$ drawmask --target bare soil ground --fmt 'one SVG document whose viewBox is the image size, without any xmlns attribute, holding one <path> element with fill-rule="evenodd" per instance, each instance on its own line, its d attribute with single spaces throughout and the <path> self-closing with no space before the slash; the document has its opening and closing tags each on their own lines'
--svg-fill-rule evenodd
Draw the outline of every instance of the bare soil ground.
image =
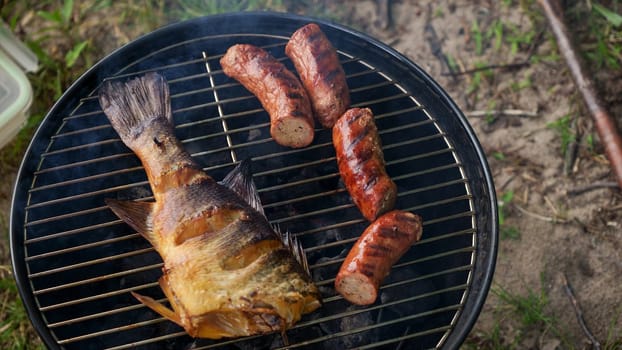
<svg viewBox="0 0 622 350">
<path fill-rule="evenodd" d="M 554 41 L 534 1 L 403 0 L 391 1 L 387 18 L 379 4 L 384 1 L 361 0 L 335 3 L 331 1 L 310 1 L 312 7 L 322 5 L 336 9 L 334 13 L 345 18 L 339 21 L 363 31 L 400 51 L 429 73 L 448 93 L 468 117 L 487 155 L 493 173 L 503 219 L 497 265 L 492 290 L 466 345 L 475 348 L 586 349 L 593 348 L 575 316 L 575 310 L 582 311 L 586 325 L 597 340 L 609 349 L 622 348 L 622 316 L 620 278 L 622 271 L 622 193 L 619 189 L 606 187 L 580 192 L 584 186 L 614 180 L 589 116 L 583 106 L 563 60 L 557 55 Z M 594 71 L 598 84 L 612 114 L 622 121 L 622 72 Z M 108 52 L 140 34 L 133 29 L 92 25 L 94 45 L 101 45 L 103 52 Z M 0 171 L 0 222 L 4 228 L 8 222 L 11 190 L 17 168 L 5 165 Z M 530 313 L 529 304 L 524 311 L 511 300 L 528 300 L 542 308 L 534 311 L 543 317 L 530 324 L 522 318 Z M 8 251 L 6 241 L 0 244 L 0 265 L 8 265 Z M 574 307 L 566 292 L 566 281 L 570 284 L 579 305 Z M 573 158 L 563 157 L 564 146 L 576 151 Z M 299 5 L 289 9 L 305 13 L 305 6 Z M 514 116 L 493 111 L 509 111 Z"/>
</svg>

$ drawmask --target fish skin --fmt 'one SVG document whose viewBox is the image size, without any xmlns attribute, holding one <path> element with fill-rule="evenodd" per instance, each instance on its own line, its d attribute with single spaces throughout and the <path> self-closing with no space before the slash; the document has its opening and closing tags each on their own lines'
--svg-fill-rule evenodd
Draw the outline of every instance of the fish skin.
<svg viewBox="0 0 622 350">
<path fill-rule="evenodd" d="M 321 306 L 320 295 L 307 270 L 303 252 L 299 245 L 284 242 L 263 214 L 256 191 L 245 164 L 241 164 L 220 184 L 206 174 L 185 150 L 174 134 L 167 81 L 158 73 L 149 73 L 124 83 L 118 82 L 105 82 L 101 89 L 99 99 L 103 110 L 122 140 L 140 159 L 144 167 L 155 198 L 155 202 L 106 201 L 112 211 L 149 241 L 164 260 L 163 274 L 159 281 L 160 286 L 171 304 L 172 310 L 149 297 L 131 293 L 141 302 L 166 318 L 180 325 L 193 337 L 217 339 L 283 331 L 295 324 L 303 315 Z"/>
</svg>

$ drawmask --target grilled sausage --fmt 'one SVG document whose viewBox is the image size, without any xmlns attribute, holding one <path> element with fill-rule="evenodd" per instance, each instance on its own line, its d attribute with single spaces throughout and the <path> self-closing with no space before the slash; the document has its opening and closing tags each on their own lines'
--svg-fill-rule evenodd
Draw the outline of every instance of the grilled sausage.
<svg viewBox="0 0 622 350">
<path fill-rule="evenodd" d="M 367 220 L 373 221 L 381 214 L 393 209 L 397 194 L 397 187 L 387 174 L 380 140 L 371 110 L 367 108 L 352 108 L 344 113 L 333 127 L 332 134 L 340 174 L 353 201 Z"/>
<path fill-rule="evenodd" d="M 315 116 L 322 126 L 330 129 L 350 105 L 350 96 L 344 71 L 340 63 L 335 49 L 316 23 L 311 23 L 297 30 L 291 37 L 285 48 L 286 55 L 291 59 L 310 98 L 312 108 Z"/>
<path fill-rule="evenodd" d="M 314 140 L 314 121 L 308 96 L 304 88 L 296 76 L 266 51 L 256 46 L 245 44 L 238 44 L 229 48 L 220 61 L 224 73 L 230 77 L 235 79 L 256 96 L 270 116 L 271 122 L 270 133 L 274 140 L 281 145 L 296 148 L 307 146 Z"/>
<path fill-rule="evenodd" d="M 380 284 L 389 273 L 391 268 L 408 250 L 412 244 L 421 238 L 422 230 L 422 222 L 420 216 L 402 210 L 395 210 L 385 214 L 372 223 L 363 233 L 354 245 L 345 259 L 337 275 L 335 282 L 335 288 L 345 299 L 354 304 L 361 305 L 368 305 L 374 303 L 377 297 Z"/>
</svg>

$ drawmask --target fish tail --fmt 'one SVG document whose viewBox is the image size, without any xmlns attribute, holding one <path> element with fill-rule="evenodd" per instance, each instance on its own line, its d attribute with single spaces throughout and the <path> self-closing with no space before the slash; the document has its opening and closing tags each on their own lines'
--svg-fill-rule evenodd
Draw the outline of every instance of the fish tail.
<svg viewBox="0 0 622 350">
<path fill-rule="evenodd" d="M 173 125 L 169 90 L 168 85 L 164 77 L 156 73 L 150 73 L 127 82 L 111 81 L 105 81 L 100 91 L 99 98 L 101 107 L 122 140 L 129 148 L 134 149 L 137 138 L 148 130 L 153 130 L 152 125 L 157 124 L 171 130 Z"/>
</svg>

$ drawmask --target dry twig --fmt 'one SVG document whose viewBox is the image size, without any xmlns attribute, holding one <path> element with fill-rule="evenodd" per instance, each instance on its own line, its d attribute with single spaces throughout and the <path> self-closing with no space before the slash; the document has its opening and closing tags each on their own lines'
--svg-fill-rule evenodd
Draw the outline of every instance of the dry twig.
<svg viewBox="0 0 622 350">
<path fill-rule="evenodd" d="M 440 61 L 444 64 L 450 73 L 448 74 L 455 77 L 453 69 L 449 62 L 448 58 L 443 51 L 441 41 L 438 36 L 431 22 L 432 16 L 432 4 L 428 4 L 427 9 L 425 21 L 424 32 L 424 37 L 430 46 L 433 55 Z"/>
<path fill-rule="evenodd" d="M 470 117 L 487 117 L 491 115 L 496 117 L 497 116 L 507 116 L 528 117 L 533 118 L 538 117 L 538 113 L 523 110 L 515 109 L 506 109 L 504 110 L 481 110 L 469 111 L 465 112 L 465 116 Z"/>
<path fill-rule="evenodd" d="M 574 188 L 567 191 L 567 194 L 572 196 L 582 194 L 593 190 L 605 188 L 617 188 L 618 186 L 619 185 L 615 182 L 611 181 L 601 181 L 593 183 L 587 185 Z"/>
<path fill-rule="evenodd" d="M 577 87 L 583 97 L 584 101 L 594 120 L 599 137 L 602 142 L 619 186 L 622 188 L 622 139 L 616 129 L 615 123 L 604 107 L 595 90 L 594 84 L 583 71 L 579 58 L 572 47 L 567 30 L 563 22 L 562 16 L 563 12 L 558 0 L 539 0 L 555 36 L 560 52 L 565 59 Z"/>
<path fill-rule="evenodd" d="M 542 221 L 554 223 L 566 223 L 569 221 L 567 220 L 554 217 L 549 217 L 545 216 L 535 213 L 529 211 L 519 205 L 515 203 L 513 205 L 520 211 L 524 214 L 531 217 Z"/>
<path fill-rule="evenodd" d="M 600 350 L 600 344 L 590 331 L 583 317 L 583 314 L 579 304 L 573 292 L 565 273 L 563 273 L 562 276 L 563 281 L 563 285 L 565 292 L 570 300 L 574 310 L 575 314 L 580 325 L 583 331 L 588 338 L 592 344 L 595 350 Z"/>
<path fill-rule="evenodd" d="M 501 69 L 508 70 L 522 68 L 530 65 L 530 61 L 524 61 L 520 62 L 505 64 L 494 64 L 473 68 L 455 72 L 451 72 L 441 73 L 442 76 L 454 76 L 471 74 L 482 71 L 494 69 Z"/>
<path fill-rule="evenodd" d="M 391 25 L 391 0 L 377 0 L 378 18 L 379 18 L 378 23 L 379 27 L 384 30 L 388 29 Z"/>
</svg>

